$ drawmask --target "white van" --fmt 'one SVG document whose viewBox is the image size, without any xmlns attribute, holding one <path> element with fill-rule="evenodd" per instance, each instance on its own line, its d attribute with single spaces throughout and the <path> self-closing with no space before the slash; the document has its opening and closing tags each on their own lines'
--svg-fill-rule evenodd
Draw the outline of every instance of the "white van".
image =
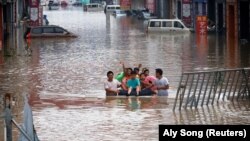
<svg viewBox="0 0 250 141">
<path fill-rule="evenodd" d="M 98 3 L 92 3 L 84 5 L 83 4 L 84 11 L 103 11 L 103 9 L 104 9 L 102 5 Z"/>
<path fill-rule="evenodd" d="M 185 26 L 181 20 L 177 19 L 150 19 L 148 22 L 147 28 L 147 32 L 151 32 L 168 33 L 190 33 L 190 29 Z"/>
<path fill-rule="evenodd" d="M 117 10 L 118 10 L 122 9 L 120 7 L 120 5 L 107 5 L 105 9 L 105 13 L 112 13 Z"/>
</svg>

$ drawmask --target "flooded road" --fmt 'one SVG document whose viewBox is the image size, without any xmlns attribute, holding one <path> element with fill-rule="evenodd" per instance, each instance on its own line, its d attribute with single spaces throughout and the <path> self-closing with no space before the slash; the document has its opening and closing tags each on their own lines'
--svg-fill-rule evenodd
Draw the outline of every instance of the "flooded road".
<svg viewBox="0 0 250 141">
<path fill-rule="evenodd" d="M 146 140 L 150 141 L 154 140 L 158 140 L 158 124 L 249 124 L 250 107 L 249 103 L 233 103 L 227 102 L 213 106 L 179 112 L 172 112 L 173 100 L 180 76 L 183 71 L 206 70 L 224 68 L 250 67 L 250 50 L 249 45 L 238 46 L 238 43 L 220 36 L 212 35 L 208 35 L 207 40 L 201 39 L 197 40 L 193 34 L 189 35 L 171 35 L 146 34 L 144 28 L 146 23 L 130 17 L 116 18 L 112 16 L 107 16 L 102 12 L 93 12 L 91 13 L 83 12 L 82 8 L 67 7 L 68 8 L 51 11 L 44 11 L 51 25 L 59 25 L 72 32 L 78 36 L 78 38 L 66 39 L 36 39 L 32 40 L 31 45 L 33 51 L 31 57 L 24 56 L 20 56 L 12 58 L 5 58 L 4 65 L 0 65 L 1 86 L 1 90 L 19 94 L 29 94 L 34 116 L 34 122 L 39 138 L 43 141 L 49 141 L 54 140 L 58 141 L 113 140 Z M 125 98 L 120 98 L 112 97 L 106 98 L 103 88 L 103 83 L 106 78 L 106 71 L 113 70 L 116 74 L 122 71 L 120 62 L 125 61 L 126 66 L 134 67 L 139 63 L 148 68 L 153 76 L 155 68 L 162 68 L 164 72 L 164 76 L 168 77 L 171 86 L 169 100 L 155 97 Z"/>
</svg>

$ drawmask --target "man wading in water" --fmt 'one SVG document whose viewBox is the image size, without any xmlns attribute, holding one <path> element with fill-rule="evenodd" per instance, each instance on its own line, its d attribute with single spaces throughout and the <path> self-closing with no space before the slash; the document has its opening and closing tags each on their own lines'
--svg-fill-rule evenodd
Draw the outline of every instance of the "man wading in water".
<svg viewBox="0 0 250 141">
<path fill-rule="evenodd" d="M 109 78 L 105 81 L 104 86 L 104 87 L 106 91 L 106 95 L 118 95 L 120 91 L 119 91 L 118 87 L 122 86 L 121 85 L 121 84 L 118 80 L 114 79 L 113 80 L 114 73 L 112 71 L 108 71 L 110 72 L 107 72 L 107 77 Z"/>
</svg>

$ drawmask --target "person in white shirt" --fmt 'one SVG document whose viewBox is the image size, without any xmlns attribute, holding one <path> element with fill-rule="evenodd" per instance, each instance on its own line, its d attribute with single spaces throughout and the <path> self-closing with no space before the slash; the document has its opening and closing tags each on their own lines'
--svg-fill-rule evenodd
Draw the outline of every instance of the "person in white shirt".
<svg viewBox="0 0 250 141">
<path fill-rule="evenodd" d="M 107 72 L 107 77 L 108 77 L 106 81 L 104 82 L 104 86 L 106 93 L 106 95 L 118 95 L 119 93 L 119 89 L 118 89 L 121 85 L 121 83 L 117 80 L 112 77 L 114 77 L 114 73 L 112 71 L 108 71 L 110 72 Z"/>
<path fill-rule="evenodd" d="M 154 83 L 155 87 L 156 85 L 157 91 L 157 95 L 160 96 L 168 96 L 169 82 L 167 78 L 162 76 L 163 74 L 163 73 L 162 69 L 158 68 L 157 70 L 156 68 L 156 77 L 157 79 Z"/>
</svg>

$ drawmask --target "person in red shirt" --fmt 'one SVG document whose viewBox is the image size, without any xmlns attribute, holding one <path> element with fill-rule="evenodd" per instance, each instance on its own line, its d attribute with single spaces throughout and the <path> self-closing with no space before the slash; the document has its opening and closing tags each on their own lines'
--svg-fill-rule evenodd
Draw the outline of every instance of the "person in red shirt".
<svg viewBox="0 0 250 141">
<path fill-rule="evenodd" d="M 149 93 L 156 94 L 157 90 L 158 89 L 154 86 L 154 82 L 158 79 L 154 76 L 145 76 L 144 72 L 143 74 L 142 72 L 140 75 L 140 80 L 142 87 L 143 85 L 142 92 L 147 92 L 148 94 L 150 90 L 151 92 Z"/>
<path fill-rule="evenodd" d="M 24 34 L 24 38 L 26 45 L 25 46 L 25 50 L 26 50 L 28 55 L 30 56 L 32 52 L 31 47 L 30 49 L 31 41 L 31 33 L 30 28 L 28 28 L 25 35 Z"/>
</svg>

